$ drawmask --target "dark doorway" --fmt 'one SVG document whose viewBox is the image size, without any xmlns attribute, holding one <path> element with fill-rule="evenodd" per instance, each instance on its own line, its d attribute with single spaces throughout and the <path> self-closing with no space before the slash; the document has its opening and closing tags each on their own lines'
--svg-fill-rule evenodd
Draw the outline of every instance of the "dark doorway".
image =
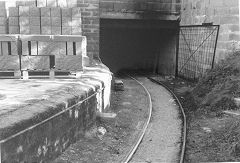
<svg viewBox="0 0 240 163">
<path fill-rule="evenodd" d="M 176 43 L 179 23 L 176 21 L 168 21 L 146 20 L 123 20 L 105 19 L 101 19 L 100 24 L 100 56 L 104 64 L 105 64 L 109 67 L 111 71 L 115 73 L 124 69 L 137 70 L 153 72 L 166 75 L 175 75 L 176 55 Z"/>
</svg>

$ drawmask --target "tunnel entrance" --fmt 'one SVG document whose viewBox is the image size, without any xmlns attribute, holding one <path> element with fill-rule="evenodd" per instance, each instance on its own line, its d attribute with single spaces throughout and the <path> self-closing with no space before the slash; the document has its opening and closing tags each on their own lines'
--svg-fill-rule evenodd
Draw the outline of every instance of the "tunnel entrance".
<svg viewBox="0 0 240 163">
<path fill-rule="evenodd" d="M 122 70 L 133 70 L 142 71 L 161 74 L 166 75 L 174 75 L 176 67 L 176 48 L 178 36 L 178 30 L 179 22 L 175 21 L 144 20 L 134 20 L 100 19 L 100 57 L 102 60 L 102 62 L 108 66 L 112 72 L 116 73 Z"/>
</svg>

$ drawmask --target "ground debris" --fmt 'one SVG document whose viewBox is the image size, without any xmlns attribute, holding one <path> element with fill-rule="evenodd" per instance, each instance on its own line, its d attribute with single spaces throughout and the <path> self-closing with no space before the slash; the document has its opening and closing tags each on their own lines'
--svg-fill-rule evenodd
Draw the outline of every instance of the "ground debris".
<svg viewBox="0 0 240 163">
<path fill-rule="evenodd" d="M 115 80 L 114 83 L 114 90 L 117 91 L 124 91 L 124 85 L 122 80 Z"/>
<path fill-rule="evenodd" d="M 136 127 L 139 121 L 144 121 L 147 119 L 145 117 L 148 113 L 147 107 L 148 105 L 147 95 L 140 85 L 138 85 L 130 79 L 125 79 L 123 80 L 126 85 L 125 91 L 112 91 L 111 102 L 111 108 L 107 109 L 104 114 L 97 113 L 96 120 L 97 118 L 96 124 L 90 130 L 86 132 L 82 139 L 72 145 L 53 162 L 56 163 L 60 162 L 64 163 L 68 163 L 70 162 L 75 163 L 90 162 L 88 163 L 109 162 L 120 162 L 124 158 L 127 151 L 129 151 L 137 136 L 134 132 L 139 132 Z M 127 101 L 131 102 L 129 103 L 134 103 L 134 105 L 125 105 L 122 103 Z M 139 108 L 143 108 L 140 111 Z"/>
<path fill-rule="evenodd" d="M 211 132 L 212 130 L 208 127 L 202 127 L 202 129 L 206 132 Z"/>
<path fill-rule="evenodd" d="M 215 65 L 213 69 L 209 71 L 196 83 L 190 83 L 177 78 L 171 81 L 166 80 L 162 81 L 175 92 L 181 101 L 186 114 L 188 122 L 186 152 L 184 162 L 217 162 L 240 161 L 240 110 L 238 100 L 240 96 L 240 53 L 238 52 L 228 57 L 226 60 Z"/>
<path fill-rule="evenodd" d="M 239 155 L 240 153 L 240 118 L 237 116 L 230 116 L 225 113 L 233 113 L 239 109 L 237 98 L 240 97 L 240 86 L 239 82 L 240 74 L 240 57 L 237 53 L 230 56 L 224 61 L 218 64 L 202 78 L 199 81 L 196 86 L 189 93 L 185 95 L 184 106 L 193 104 L 191 111 L 185 109 L 188 114 L 189 120 L 188 124 L 198 124 L 201 130 L 194 125 L 188 125 L 188 141 L 186 153 L 186 162 L 193 162 L 198 161 L 202 162 L 215 161 L 240 161 Z M 194 151 L 198 151 L 197 155 Z"/>
<path fill-rule="evenodd" d="M 103 137 L 107 131 L 104 127 L 101 126 L 97 128 L 97 135 L 100 140 L 104 139 L 103 138 Z"/>
</svg>

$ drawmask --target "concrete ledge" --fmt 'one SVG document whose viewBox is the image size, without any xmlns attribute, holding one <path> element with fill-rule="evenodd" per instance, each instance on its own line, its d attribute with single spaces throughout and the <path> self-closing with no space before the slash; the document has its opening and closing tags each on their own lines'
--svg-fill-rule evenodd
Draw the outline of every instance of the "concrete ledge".
<svg viewBox="0 0 240 163">
<path fill-rule="evenodd" d="M 160 12 L 145 12 L 141 11 L 132 13 L 122 12 L 109 12 L 104 11 L 100 12 L 100 18 L 105 19 L 150 19 L 161 20 L 178 21 L 180 17 L 179 14 L 180 13 L 164 14 Z"/>
<path fill-rule="evenodd" d="M 100 64 L 93 67 L 85 69 L 83 75 L 77 79 L 41 80 L 1 80 L 0 83 L 0 107 L 0 157 L 2 163 L 9 162 L 48 162 L 53 159 L 68 147 L 69 145 L 82 137 L 87 129 L 94 125 L 97 111 L 102 112 L 109 106 L 111 79 L 111 74 L 107 67 Z"/>
</svg>

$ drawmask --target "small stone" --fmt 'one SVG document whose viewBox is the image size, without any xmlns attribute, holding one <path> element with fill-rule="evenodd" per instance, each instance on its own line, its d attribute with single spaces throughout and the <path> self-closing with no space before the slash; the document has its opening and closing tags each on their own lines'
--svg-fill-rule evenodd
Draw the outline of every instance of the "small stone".
<svg viewBox="0 0 240 163">
<path fill-rule="evenodd" d="M 17 153 L 19 153 L 23 152 L 23 147 L 21 146 L 20 145 L 17 149 Z"/>
<path fill-rule="evenodd" d="M 170 100 L 168 101 L 172 103 L 176 101 L 174 99 L 170 99 Z"/>
<path fill-rule="evenodd" d="M 211 129 L 207 127 L 202 127 L 202 129 L 206 132 L 211 132 Z"/>
<path fill-rule="evenodd" d="M 235 150 L 234 148 L 235 152 L 235 155 L 237 155 L 237 157 L 240 153 L 240 144 L 239 143 L 235 145 Z"/>
<path fill-rule="evenodd" d="M 169 80 L 170 78 L 170 76 L 165 76 L 165 79 Z"/>
<path fill-rule="evenodd" d="M 103 138 L 103 137 L 107 131 L 104 127 L 98 127 L 97 131 L 97 135 L 100 140 L 104 139 Z"/>
<path fill-rule="evenodd" d="M 234 98 L 235 105 L 236 104 L 239 108 L 240 104 L 240 98 L 238 97 L 239 98 Z"/>
<path fill-rule="evenodd" d="M 122 105 L 131 105 L 131 103 L 129 102 L 123 102 Z"/>
<path fill-rule="evenodd" d="M 104 135 L 107 131 L 104 127 L 98 127 L 98 134 Z"/>
<path fill-rule="evenodd" d="M 107 113 L 101 112 L 97 112 L 97 117 L 104 118 L 110 118 L 108 119 L 116 118 L 117 114 L 115 113 Z"/>
<path fill-rule="evenodd" d="M 148 158 L 144 161 L 147 163 L 151 163 L 152 161 Z"/>
<path fill-rule="evenodd" d="M 124 91 L 124 87 L 123 82 L 122 80 L 115 80 L 114 83 L 114 90 L 117 91 Z"/>
</svg>

